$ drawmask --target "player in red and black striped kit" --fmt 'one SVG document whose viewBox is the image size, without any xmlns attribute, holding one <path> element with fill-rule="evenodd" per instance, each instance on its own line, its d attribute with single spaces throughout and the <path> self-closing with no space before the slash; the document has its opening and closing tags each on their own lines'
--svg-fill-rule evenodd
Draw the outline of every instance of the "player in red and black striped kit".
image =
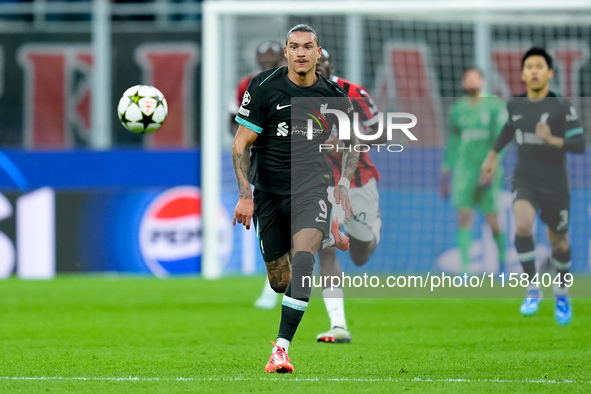
<svg viewBox="0 0 591 394">
<path fill-rule="evenodd" d="M 333 217 L 339 218 L 339 223 L 343 224 L 349 237 L 349 253 L 352 260 L 356 265 L 360 266 L 366 263 L 378 244 L 380 239 L 381 222 L 377 184 L 380 174 L 372 162 L 367 152 L 362 152 L 359 156 L 358 166 L 351 181 L 350 200 L 356 215 L 350 221 L 346 221 L 342 209 L 337 205 L 333 203 Z M 378 110 L 370 96 L 363 87 L 333 75 L 333 68 L 330 53 L 323 48 L 322 55 L 316 67 L 317 72 L 341 86 L 349 97 L 352 103 L 361 123 L 368 134 L 375 134 L 378 126 Z M 323 288 L 323 296 L 325 304 L 331 323 L 331 329 L 317 336 L 318 342 L 343 343 L 351 342 L 351 336 L 347 328 L 343 299 L 344 295 L 342 288 Z M 341 276 L 342 271 L 336 256 L 336 248 L 332 247 L 321 250 L 319 256 L 321 276 Z M 342 155 L 333 150 L 328 156 L 333 168 L 335 185 L 339 182 L 341 175 Z M 336 146 L 339 142 L 335 135 L 331 135 L 327 143 Z M 386 132 L 381 138 L 373 143 L 384 143 L 386 138 Z M 329 190 L 329 196 L 334 192 L 334 184 Z"/>
</svg>

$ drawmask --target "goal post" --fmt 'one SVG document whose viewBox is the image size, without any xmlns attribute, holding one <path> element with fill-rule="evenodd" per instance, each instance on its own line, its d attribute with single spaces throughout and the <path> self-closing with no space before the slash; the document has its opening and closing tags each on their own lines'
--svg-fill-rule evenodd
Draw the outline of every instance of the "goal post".
<svg viewBox="0 0 591 394">
<path fill-rule="evenodd" d="M 202 275 L 208 279 L 218 278 L 224 273 L 218 258 L 219 241 L 219 210 L 222 192 L 236 187 L 230 162 L 222 162 L 223 152 L 227 156 L 232 141 L 227 129 L 229 113 L 227 108 L 240 77 L 256 71 L 253 48 L 256 42 L 272 38 L 282 42 L 288 29 L 297 23 L 309 23 L 319 32 L 321 44 L 335 54 L 337 71 L 339 75 L 365 87 L 381 106 L 388 108 L 392 96 L 410 92 L 417 98 L 426 90 L 435 98 L 461 96 L 461 70 L 469 65 L 478 65 L 486 77 L 489 91 L 508 96 L 519 88 L 515 79 L 515 60 L 527 46 L 540 43 L 550 46 L 555 51 L 561 48 L 574 48 L 572 53 L 560 58 L 560 67 L 571 67 L 557 77 L 556 86 L 566 95 L 591 96 L 591 80 L 581 77 L 588 68 L 591 38 L 588 27 L 591 23 L 591 4 L 588 0 L 538 1 L 405 1 L 273 1 L 207 1 L 203 3 L 201 135 L 202 206 L 203 234 Z M 425 90 L 401 89 L 401 75 L 425 80 L 409 80 L 409 85 L 427 83 Z M 441 128 L 426 146 L 440 148 L 444 139 Z M 432 182 L 432 174 L 425 169 L 425 182 Z M 399 61 L 396 56 L 417 56 Z M 405 73 L 391 69 L 406 66 Z"/>
</svg>

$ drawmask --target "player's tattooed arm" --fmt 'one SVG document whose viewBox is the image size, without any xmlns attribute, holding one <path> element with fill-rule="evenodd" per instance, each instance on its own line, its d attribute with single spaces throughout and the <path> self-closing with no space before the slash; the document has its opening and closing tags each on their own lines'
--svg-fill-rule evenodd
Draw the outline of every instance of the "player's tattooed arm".
<svg viewBox="0 0 591 394">
<path fill-rule="evenodd" d="M 252 198 L 252 195 L 248 178 L 251 165 L 250 156 L 250 148 L 258 136 L 257 133 L 241 125 L 240 125 L 234 139 L 232 152 L 234 169 L 238 185 L 239 193 L 240 198 Z"/>
<path fill-rule="evenodd" d="M 233 162 L 238 185 L 239 193 L 239 198 L 252 198 L 250 186 L 248 179 L 248 174 L 250 170 L 251 164 L 249 154 L 249 147 L 244 147 L 242 152 L 233 153 Z"/>
<path fill-rule="evenodd" d="M 249 151 L 251 146 L 259 135 L 257 133 L 241 125 L 238 130 L 235 137 L 232 151 L 234 168 L 239 190 L 239 200 L 236 206 L 233 220 L 233 224 L 240 223 L 249 229 L 254 211 L 254 207 L 248 174 L 250 170 L 251 164 Z"/>
<path fill-rule="evenodd" d="M 355 134 L 353 130 L 351 130 L 351 135 L 352 137 L 350 143 L 350 151 L 345 150 L 342 158 L 342 170 L 341 172 L 350 182 L 356 170 L 358 163 L 359 156 L 359 152 L 354 149 L 359 143 L 358 137 Z"/>
<path fill-rule="evenodd" d="M 349 145 L 350 151 L 346 150 L 345 151 L 342 157 L 342 163 L 341 178 L 338 184 L 335 188 L 334 197 L 335 195 L 335 202 L 342 205 L 347 220 L 350 220 L 355 214 L 351 205 L 348 193 L 351 181 L 358 165 L 359 153 L 354 147 L 358 146 L 359 141 L 352 129 L 351 132 L 352 137 Z"/>
</svg>

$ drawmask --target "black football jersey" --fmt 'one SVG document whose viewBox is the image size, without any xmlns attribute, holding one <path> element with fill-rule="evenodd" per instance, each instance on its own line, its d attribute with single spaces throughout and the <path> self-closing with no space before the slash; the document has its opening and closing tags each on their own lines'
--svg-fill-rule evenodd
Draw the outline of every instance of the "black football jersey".
<svg viewBox="0 0 591 394">
<path fill-rule="evenodd" d="M 301 133 L 295 132 L 292 122 L 292 98 L 341 98 L 336 101 L 341 108 L 334 108 L 346 113 L 349 118 L 349 125 L 352 121 L 353 108 L 346 95 L 338 85 L 318 74 L 318 79 L 312 86 L 302 87 L 292 82 L 287 76 L 288 68 L 285 66 L 261 72 L 251 80 L 236 117 L 237 122 L 259 134 L 251 150 L 251 165 L 249 179 L 255 188 L 265 192 L 284 195 L 302 192 L 319 185 L 329 185 L 332 180 L 332 169 L 325 152 L 321 152 L 319 147 L 329 136 L 333 126 L 337 121 L 329 116 L 324 119 L 328 123 L 322 123 L 322 132 L 313 134 L 313 138 L 309 139 Z M 316 120 L 322 109 L 318 108 L 308 108 Z M 317 100 L 310 100 L 310 107 L 316 106 Z"/>
<path fill-rule="evenodd" d="M 536 102 L 531 101 L 524 95 L 512 98 L 507 105 L 509 114 L 508 121 L 505 127 L 513 132 L 518 146 L 518 162 L 514 174 L 514 182 L 530 185 L 540 192 L 554 194 L 569 194 L 569 189 L 568 175 L 566 159 L 566 150 L 547 145 L 535 132 L 537 122 L 546 123 L 550 128 L 552 135 L 566 139 L 580 136 L 583 132 L 576 109 L 569 101 L 559 96 L 553 92 L 549 92 L 548 96 L 540 101 Z"/>
</svg>

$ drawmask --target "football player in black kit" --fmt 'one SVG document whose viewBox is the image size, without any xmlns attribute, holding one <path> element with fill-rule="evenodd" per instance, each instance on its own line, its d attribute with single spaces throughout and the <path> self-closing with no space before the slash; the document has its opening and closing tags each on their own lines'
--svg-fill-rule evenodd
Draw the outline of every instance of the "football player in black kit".
<svg viewBox="0 0 591 394">
<path fill-rule="evenodd" d="M 346 95 L 338 85 L 315 72 L 317 60 L 322 56 L 317 33 L 309 25 L 296 25 L 287 33 L 284 53 L 289 65 L 262 72 L 253 78 L 245 94 L 236 119 L 240 125 L 234 140 L 233 159 L 239 190 L 239 200 L 235 208 L 234 223 L 238 222 L 249 228 L 253 218 L 259 239 L 259 244 L 266 266 L 271 287 L 278 293 L 284 293 L 279 330 L 266 371 L 274 373 L 292 373 L 293 368 L 286 353 L 308 304 L 311 288 L 303 286 L 303 277 L 312 277 L 315 258 L 323 240 L 331 231 L 331 206 L 327 196 L 327 187 L 332 179 L 332 170 L 325 152 L 319 152 L 319 147 L 330 135 L 330 127 L 321 134 L 314 133 L 312 140 L 294 130 L 296 125 L 292 125 L 292 98 L 340 98 L 338 110 L 347 114 L 352 124 L 353 108 Z M 335 202 L 343 206 L 348 221 L 353 214 L 348 195 L 349 185 L 357 166 L 358 154 L 352 149 L 343 160 L 343 176 L 335 190 Z M 254 185 L 254 197 L 251 193 L 250 183 Z"/>
<path fill-rule="evenodd" d="M 572 310 L 568 296 L 568 287 L 564 284 L 571 265 L 571 252 L 567 234 L 570 214 L 570 196 L 566 156 L 566 152 L 583 153 L 585 149 L 583 130 L 576 110 L 572 104 L 549 89 L 549 82 L 553 75 L 553 58 L 542 48 L 534 47 L 527 51 L 522 58 L 522 80 L 527 84 L 527 92 L 520 97 L 512 98 L 508 104 L 509 119 L 481 168 L 483 180 L 492 179 L 496 167 L 497 155 L 515 136 L 518 147 L 518 162 L 514 173 L 513 188 L 514 201 L 513 206 L 516 222 L 515 246 L 524 271 L 528 278 L 527 295 L 519 310 L 523 316 L 535 315 L 542 299 L 541 278 L 536 278 L 535 251 L 532 229 L 538 210 L 542 220 L 546 223 L 548 235 L 552 249 L 551 261 L 558 271 L 559 281 L 554 285 L 555 305 L 555 318 L 560 325 L 567 325 L 572 317 Z"/>
</svg>

